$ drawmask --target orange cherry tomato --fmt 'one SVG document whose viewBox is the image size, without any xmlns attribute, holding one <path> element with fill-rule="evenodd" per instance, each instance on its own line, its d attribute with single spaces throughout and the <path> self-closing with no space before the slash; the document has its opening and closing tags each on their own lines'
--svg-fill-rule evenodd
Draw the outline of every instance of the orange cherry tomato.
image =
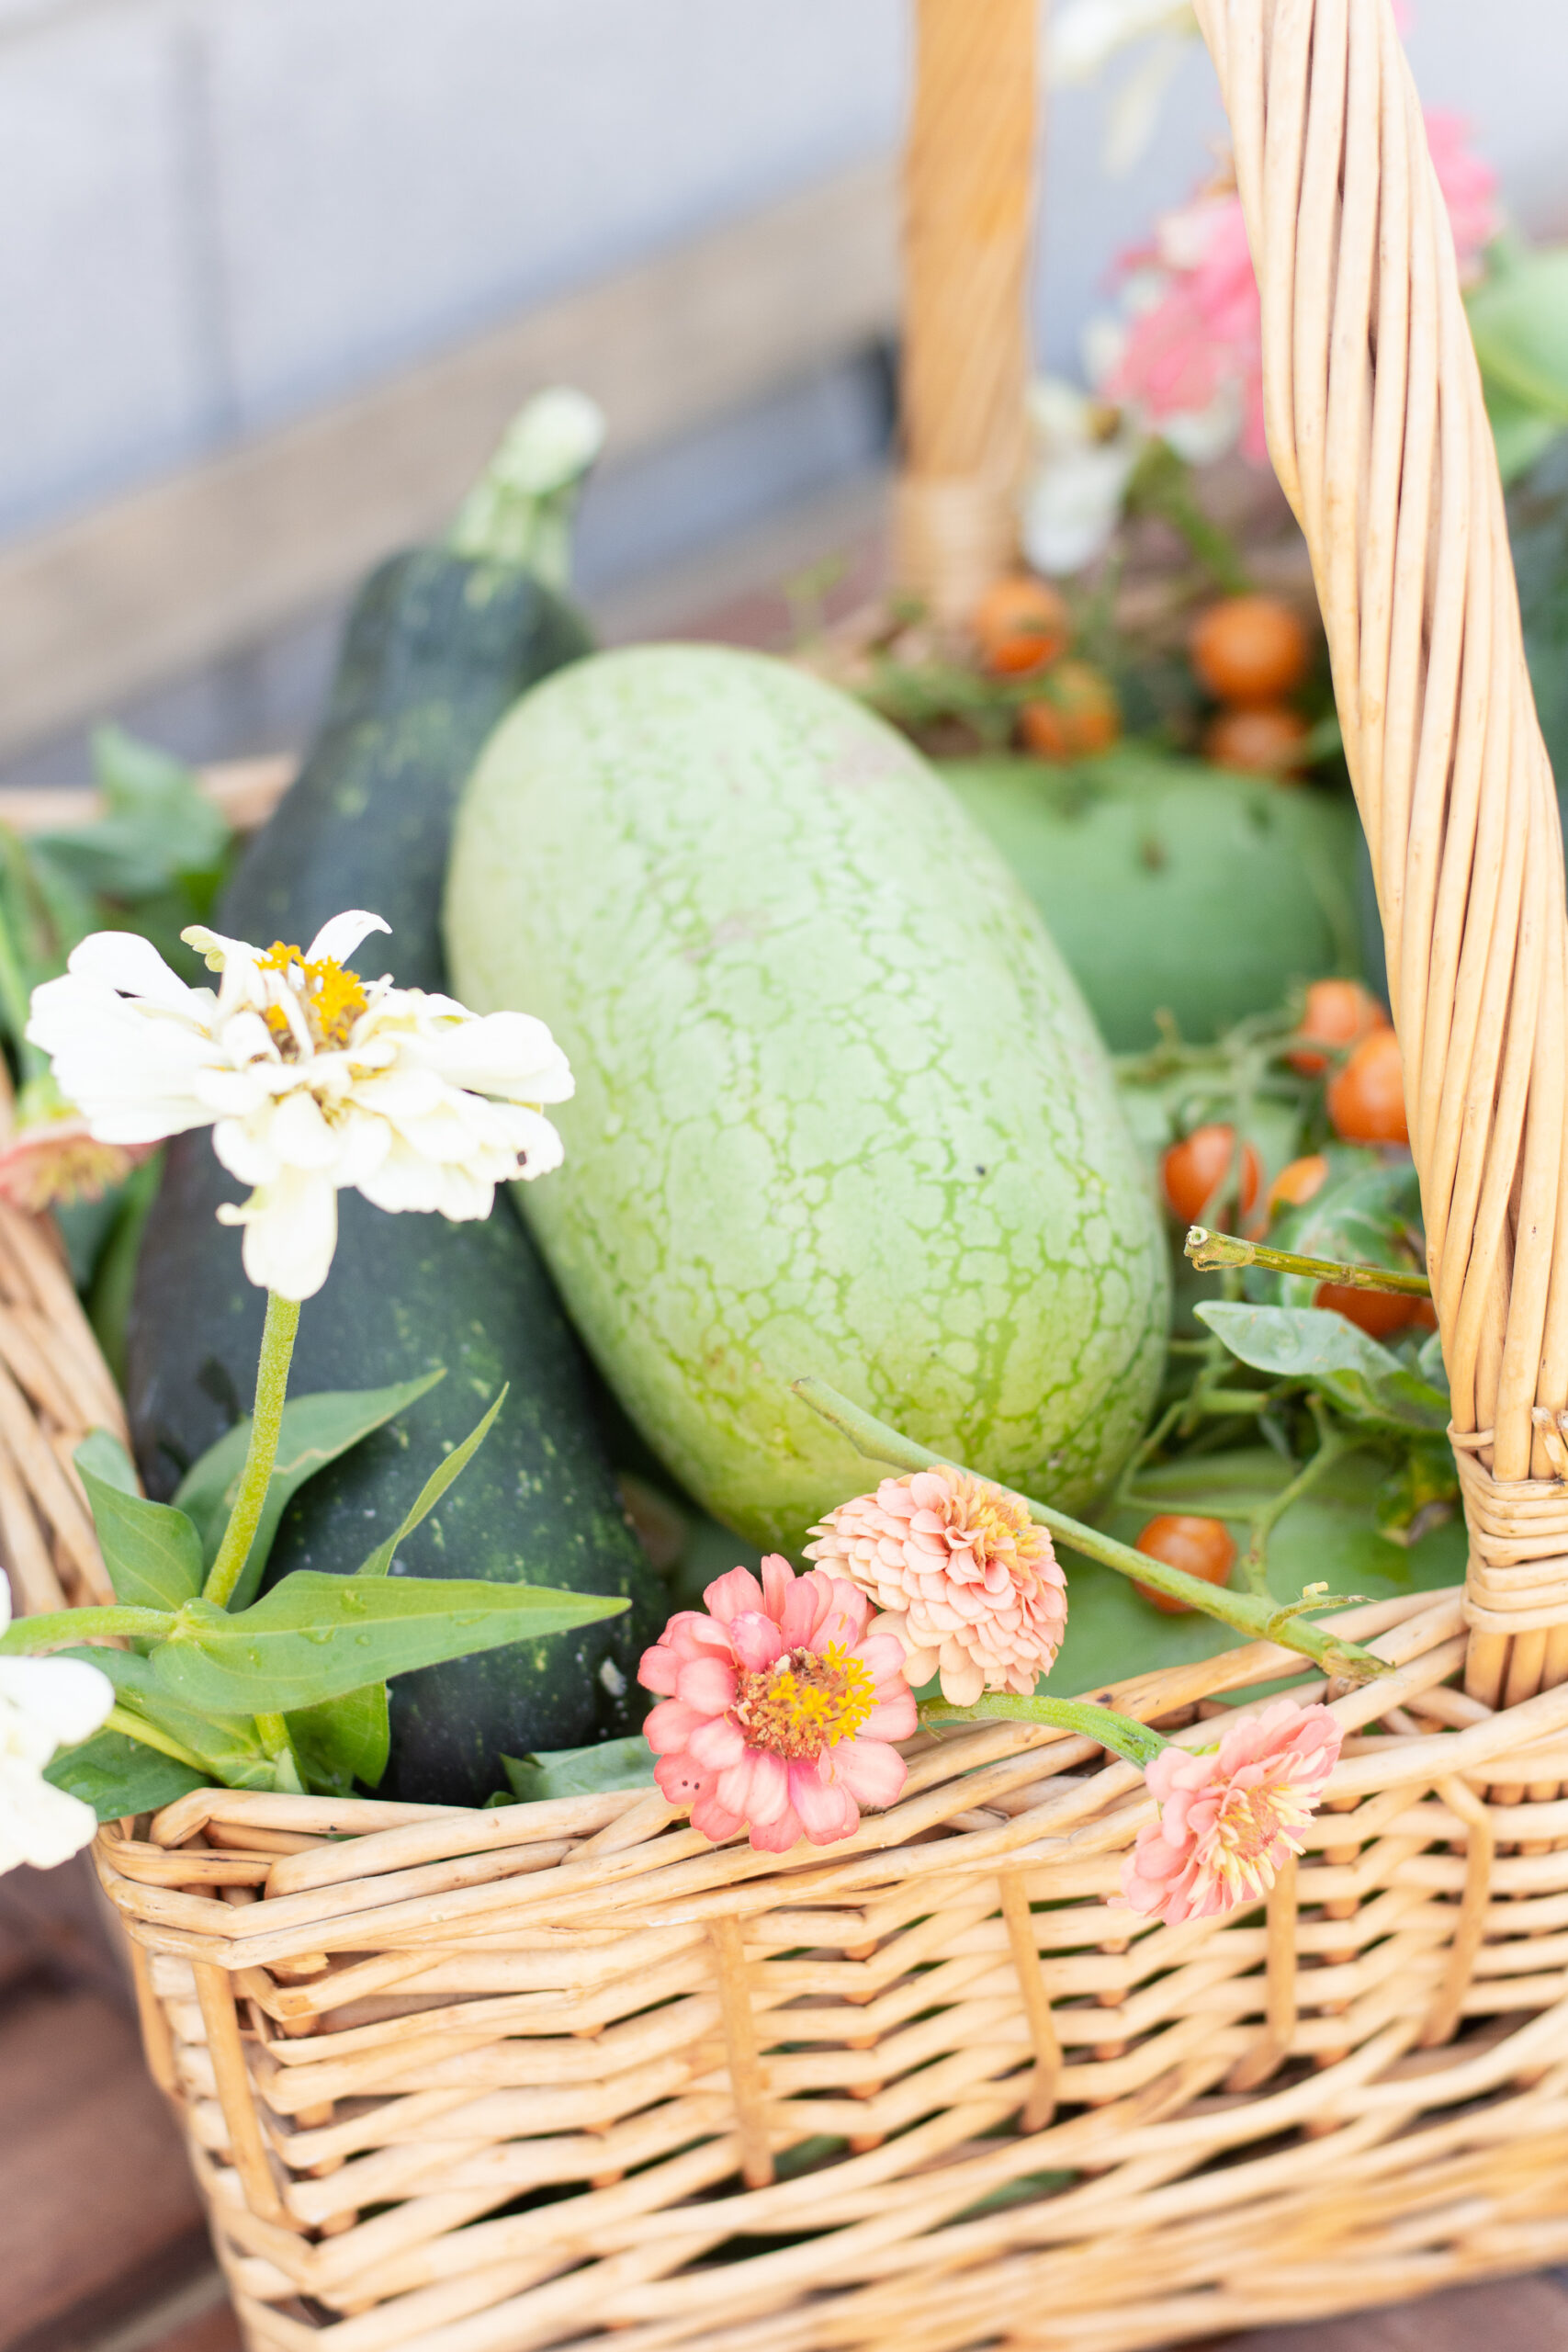
<svg viewBox="0 0 1568 2352">
<path fill-rule="evenodd" d="M 1279 1172 L 1269 1190 L 1269 1205 L 1270 1216 L 1276 1215 L 1283 1208 L 1303 1205 L 1315 1196 L 1328 1177 L 1328 1162 L 1322 1154 L 1310 1154 L 1293 1160 Z"/>
<path fill-rule="evenodd" d="M 1216 700 L 1236 708 L 1256 707 L 1275 702 L 1295 690 L 1304 679 L 1311 660 L 1307 632 L 1294 611 L 1277 598 L 1258 594 L 1232 597 L 1207 608 L 1195 625 L 1189 646 L 1193 667 L 1201 682 Z"/>
<path fill-rule="evenodd" d="M 1199 1218 L 1232 1168 L 1236 1135 L 1230 1124 L 1215 1123 L 1199 1128 L 1166 1151 L 1161 1165 L 1163 1191 L 1171 1213 L 1183 1223 L 1190 1224 Z M 1262 1164 L 1254 1145 L 1247 1143 L 1242 1149 L 1239 1175 L 1239 1207 L 1244 1217 L 1255 1205 L 1262 1187 Z"/>
<path fill-rule="evenodd" d="M 1303 1019 L 1297 1033 L 1304 1046 L 1292 1049 L 1285 1057 L 1303 1075 L 1320 1075 L 1328 1066 L 1329 1054 L 1315 1047 L 1337 1048 L 1352 1045 L 1372 1031 L 1390 1027 L 1388 1012 L 1373 995 L 1355 980 L 1338 978 L 1314 981 L 1308 988 Z"/>
<path fill-rule="evenodd" d="M 1302 715 L 1285 705 L 1261 705 L 1223 710 L 1208 726 L 1202 739 L 1202 752 L 1213 764 L 1240 772 L 1270 775 L 1281 780 L 1297 777 L 1304 763 L 1303 747 L 1309 729 Z"/>
<path fill-rule="evenodd" d="M 1055 760 L 1068 760 L 1106 751 L 1121 733 L 1121 716 L 1113 687 L 1101 672 L 1077 659 L 1059 660 L 1050 675 L 1050 694 L 1024 705 L 1020 713 L 1020 730 L 1025 746 L 1039 756 Z"/>
<path fill-rule="evenodd" d="M 1423 1322 L 1430 1313 L 1430 1302 L 1418 1296 L 1360 1289 L 1350 1285 L 1325 1283 L 1319 1284 L 1314 1295 L 1314 1306 L 1336 1311 L 1370 1336 L 1380 1340 Z"/>
<path fill-rule="evenodd" d="M 1136 1539 L 1134 1549 L 1217 1587 L 1227 1585 L 1235 1556 L 1236 1546 L 1224 1522 L 1211 1517 L 1187 1514 L 1162 1514 L 1149 1521 Z M 1163 1613 L 1191 1613 L 1192 1605 L 1135 1581 L 1134 1590 Z"/>
<path fill-rule="evenodd" d="M 1409 1143 L 1399 1045 L 1392 1027 L 1374 1030 L 1355 1046 L 1345 1063 L 1330 1080 L 1325 1093 L 1329 1117 L 1338 1136 L 1348 1141 L 1371 1144 L 1405 1144 Z"/>
<path fill-rule="evenodd" d="M 984 667 L 994 675 L 1020 675 L 1043 668 L 1065 651 L 1071 635 L 1070 615 L 1059 592 L 1029 575 L 1010 575 L 995 581 L 982 597 L 972 616 L 972 629 Z"/>
</svg>

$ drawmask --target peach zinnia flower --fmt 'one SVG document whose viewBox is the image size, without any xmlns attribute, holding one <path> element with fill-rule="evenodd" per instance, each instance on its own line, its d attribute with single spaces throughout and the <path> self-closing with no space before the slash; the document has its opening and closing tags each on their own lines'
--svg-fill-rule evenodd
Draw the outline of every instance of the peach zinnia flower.
<svg viewBox="0 0 1568 2352">
<path fill-rule="evenodd" d="M 1195 1752 L 1168 1745 L 1145 1770 L 1146 1783 L 1162 1806 L 1158 1821 L 1143 1828 L 1122 1868 L 1122 1895 L 1132 1908 L 1173 1925 L 1221 1915 L 1268 1894 L 1287 1857 L 1303 1851 L 1299 1832 L 1312 1817 L 1337 1758 L 1342 1736 L 1337 1719 L 1322 1704 L 1301 1709 L 1285 1700 L 1259 1713 L 1247 1715 L 1226 1728 L 1216 1748 Z"/>
<path fill-rule="evenodd" d="M 942 1694 L 952 1704 L 972 1705 L 987 1689 L 1028 1696 L 1054 1661 L 1066 1627 L 1066 1583 L 1046 1530 L 1033 1521 L 1021 1498 L 999 1487 L 944 1465 L 882 1482 L 874 1495 L 858 1497 L 838 1507 L 814 1532 L 807 1555 L 851 1577 L 887 1612 L 882 1623 L 905 1643 L 909 1680 L 917 1685 L 940 1673 Z"/>
<path fill-rule="evenodd" d="M 28 1080 L 17 1099 L 15 1129 L 0 1148 L 0 1199 L 29 1215 L 79 1201 L 94 1202 L 127 1179 L 133 1168 L 156 1148 L 156 1145 L 105 1143 L 95 1138 L 84 1115 L 62 1095 L 51 1076 L 44 1074 Z"/>
<path fill-rule="evenodd" d="M 816 1570 L 796 1577 L 784 1558 L 771 1555 L 761 1562 L 761 1581 L 739 1566 L 705 1588 L 707 1611 L 680 1611 L 640 1661 L 639 1681 L 663 1698 L 646 1719 L 645 1733 L 659 1759 L 654 1777 L 671 1804 L 689 1804 L 693 1826 L 716 1844 L 748 1825 L 753 1849 L 784 1853 L 804 1837 L 816 1845 L 830 1844 L 853 1833 L 863 1806 L 886 1807 L 901 1793 L 908 1768 L 891 1743 L 913 1736 L 918 1723 L 900 1645 L 854 1585 Z"/>
</svg>

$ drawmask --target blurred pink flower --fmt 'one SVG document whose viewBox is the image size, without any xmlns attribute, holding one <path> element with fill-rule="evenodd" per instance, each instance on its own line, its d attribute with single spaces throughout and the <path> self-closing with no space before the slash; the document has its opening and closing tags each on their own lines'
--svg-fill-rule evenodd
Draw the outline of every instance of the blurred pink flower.
<svg viewBox="0 0 1568 2352">
<path fill-rule="evenodd" d="M 81 1114 L 70 1112 L 64 1115 L 49 1116 L 22 1127 L 0 1148 L 0 1199 L 22 1212 L 36 1214 L 51 1207 L 100 1199 L 106 1192 L 123 1182 L 133 1168 L 158 1148 L 153 1144 L 127 1146 L 96 1141 Z"/>
<path fill-rule="evenodd" d="M 680 1611 L 641 1659 L 639 1681 L 662 1698 L 647 1718 L 646 1736 L 658 1758 L 655 1778 L 670 1803 L 689 1805 L 693 1826 L 717 1844 L 748 1826 L 753 1849 L 782 1854 L 804 1838 L 820 1846 L 852 1835 L 863 1807 L 886 1807 L 901 1792 L 908 1770 L 892 1743 L 911 1736 L 918 1726 L 915 1703 L 905 1675 L 903 1648 L 854 1585 L 818 1570 L 795 1577 L 785 1558 L 772 1555 L 761 1562 L 761 1581 L 739 1566 L 705 1588 L 706 1611 Z"/>
<path fill-rule="evenodd" d="M 1298 1832 L 1315 1810 L 1339 1753 L 1342 1734 L 1337 1718 L 1322 1704 L 1301 1709 L 1284 1700 L 1259 1713 L 1245 1715 L 1224 1731 L 1216 1748 L 1195 1752 L 1168 1745 L 1146 1770 L 1146 1783 L 1162 1806 L 1158 1821 L 1143 1828 L 1122 1868 L 1122 1895 L 1132 1908 L 1173 1925 L 1221 1915 L 1269 1893 L 1286 1857 L 1303 1850 Z"/>
<path fill-rule="evenodd" d="M 1205 191 L 1157 221 L 1153 248 L 1128 254 L 1121 266 L 1144 290 L 1118 355 L 1100 385 L 1106 398 L 1136 410 L 1150 426 L 1187 425 L 1208 432 L 1207 419 L 1235 412 L 1229 434 L 1238 433 L 1242 454 L 1254 464 L 1265 462 L 1260 304 L 1239 197 L 1233 189 Z M 1426 118 L 1434 169 L 1450 213 L 1461 276 L 1473 276 L 1479 254 L 1498 231 L 1497 174 L 1467 147 L 1468 126 L 1461 117 L 1434 109 Z"/>
<path fill-rule="evenodd" d="M 879 1623 L 904 1641 L 910 1681 L 919 1685 L 940 1671 L 942 1692 L 953 1704 L 972 1705 L 987 1689 L 1028 1695 L 1053 1663 L 1066 1627 L 1066 1583 L 1045 1529 L 1034 1523 L 1021 1498 L 998 1486 L 941 1464 L 933 1469 L 883 1481 L 875 1492 L 840 1504 L 814 1532 L 806 1555 L 851 1577 L 888 1612 Z"/>
</svg>

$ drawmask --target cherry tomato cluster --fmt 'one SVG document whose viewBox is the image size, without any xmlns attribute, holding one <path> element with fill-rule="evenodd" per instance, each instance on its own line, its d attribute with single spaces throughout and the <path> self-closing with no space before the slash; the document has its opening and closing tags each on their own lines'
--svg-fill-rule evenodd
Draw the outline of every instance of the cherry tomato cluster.
<svg viewBox="0 0 1568 2352">
<path fill-rule="evenodd" d="M 1304 683 L 1312 662 L 1308 633 L 1293 610 L 1278 598 L 1260 594 L 1229 597 L 1207 608 L 1196 624 L 1189 643 L 1190 659 L 1200 684 L 1220 707 L 1203 732 L 1201 750 L 1217 765 L 1295 781 L 1305 765 L 1309 723 L 1289 699 Z"/>
<path fill-rule="evenodd" d="M 1042 758 L 1065 761 L 1106 751 L 1121 735 L 1121 712 L 1113 686 L 1101 670 L 1068 653 L 1072 632 L 1071 617 L 1060 594 L 1043 581 L 1022 574 L 1001 577 L 987 590 L 972 616 L 971 628 L 982 666 L 992 677 L 1008 680 L 1040 677 L 1040 695 L 1023 701 L 1018 714 L 1019 734 L 1023 746 Z"/>
</svg>

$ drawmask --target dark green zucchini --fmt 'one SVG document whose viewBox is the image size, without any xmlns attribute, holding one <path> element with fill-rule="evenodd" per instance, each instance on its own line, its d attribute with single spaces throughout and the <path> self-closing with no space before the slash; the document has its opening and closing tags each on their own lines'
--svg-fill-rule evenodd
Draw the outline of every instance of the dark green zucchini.
<svg viewBox="0 0 1568 2352">
<path fill-rule="evenodd" d="M 635 1664 L 663 1617 L 658 1587 L 624 1516 L 595 1420 L 582 1357 L 534 1249 L 504 1197 L 486 1224 L 450 1225 L 436 1216 L 386 1216 L 343 1193 L 338 1250 L 327 1287 L 304 1306 L 290 1379 L 291 1393 L 378 1385 L 444 1364 L 445 1381 L 306 1487 L 284 1517 L 268 1580 L 302 1566 L 349 1573 L 398 1522 L 440 1457 L 469 1431 L 502 1383 L 511 1383 L 505 1409 L 472 1464 L 400 1552 L 393 1572 L 528 1580 L 633 1598 L 620 1620 L 404 1677 L 392 1686 L 390 1760 L 381 1793 L 422 1801 L 477 1804 L 505 1782 L 498 1758 L 625 1735 L 640 1718 Z M 437 923 L 455 799 L 496 719 L 526 686 L 588 649 L 584 629 L 567 605 L 520 564 L 427 548 L 393 558 L 370 578 L 353 613 L 325 725 L 297 782 L 247 854 L 220 907 L 217 928 L 266 944 L 277 937 L 304 944 L 330 914 L 358 905 L 384 914 L 393 933 L 367 942 L 365 968 L 426 989 L 446 985 Z M 144 1238 L 128 1332 L 128 1402 L 139 1463 L 150 1494 L 166 1498 L 187 1465 L 250 1406 L 265 1302 L 242 1273 L 238 1233 L 216 1223 L 218 1203 L 240 1196 L 202 1133 L 175 1139 Z"/>
</svg>

